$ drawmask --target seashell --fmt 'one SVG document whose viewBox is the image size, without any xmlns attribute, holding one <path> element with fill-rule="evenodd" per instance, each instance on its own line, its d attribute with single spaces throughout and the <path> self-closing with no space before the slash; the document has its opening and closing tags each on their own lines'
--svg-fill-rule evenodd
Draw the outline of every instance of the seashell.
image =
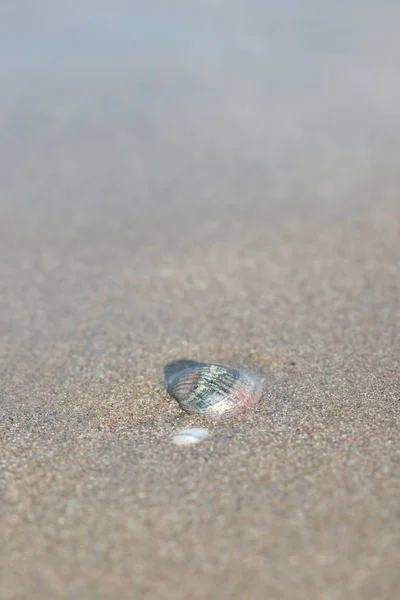
<svg viewBox="0 0 400 600">
<path fill-rule="evenodd" d="M 261 398 L 263 391 L 263 381 L 258 377 L 242 369 L 218 364 L 211 364 L 188 360 L 176 360 L 166 365 L 164 369 L 166 388 L 168 393 L 177 400 L 182 409 L 189 413 L 217 418 L 233 416 L 239 414 L 257 403 Z"/>
<path fill-rule="evenodd" d="M 209 435 L 209 430 L 204 428 L 193 428 L 191 429 L 185 429 L 180 431 L 174 436 L 172 440 L 175 444 L 180 446 L 185 445 L 191 445 L 199 443 Z"/>
</svg>

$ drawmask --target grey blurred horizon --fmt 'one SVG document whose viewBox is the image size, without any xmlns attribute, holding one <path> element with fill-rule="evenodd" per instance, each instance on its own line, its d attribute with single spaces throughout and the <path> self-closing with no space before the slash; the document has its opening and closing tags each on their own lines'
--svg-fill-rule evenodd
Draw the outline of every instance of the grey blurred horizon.
<svg viewBox="0 0 400 600">
<path fill-rule="evenodd" d="M 61 193 L 50 200 L 63 217 L 92 219 L 96 193 L 116 191 L 112 201 L 129 213 L 131 203 L 159 206 L 167 228 L 171 225 L 166 206 L 171 200 L 171 213 L 183 204 L 167 195 L 176 180 L 193 212 L 185 229 L 191 230 L 194 215 L 208 227 L 219 227 L 218 210 L 209 222 L 213 204 L 232 208 L 232 218 L 241 218 L 248 205 L 248 219 L 262 211 L 270 218 L 289 210 L 291 214 L 339 214 L 358 211 L 367 199 L 356 192 L 367 184 L 371 202 L 376 204 L 380 189 L 375 189 L 376 172 L 381 180 L 392 176 L 397 164 L 396 148 L 399 131 L 398 107 L 400 103 L 399 46 L 396 33 L 400 10 L 395 2 L 339 2 L 326 5 L 313 1 L 253 2 L 171 2 L 39 2 L 4 2 L 0 8 L 0 73 L 2 146 L 0 164 L 11 195 L 30 213 L 33 200 L 18 190 L 25 187 L 24 172 L 35 173 L 37 210 L 46 201 L 41 186 L 49 175 L 59 178 Z M 91 181 L 94 187 L 90 198 L 70 189 L 71 176 L 85 159 L 86 175 L 78 178 L 82 187 Z M 153 166 L 153 183 L 142 173 Z M 265 186 L 255 188 L 251 182 L 258 176 Z M 132 195 L 131 176 L 137 176 L 137 188 Z M 170 144 L 170 152 L 164 153 L 164 144 Z M 206 183 L 207 171 L 214 184 Z M 161 160 L 166 174 L 160 175 Z M 8 213 L 6 199 L 2 211 Z"/>
</svg>

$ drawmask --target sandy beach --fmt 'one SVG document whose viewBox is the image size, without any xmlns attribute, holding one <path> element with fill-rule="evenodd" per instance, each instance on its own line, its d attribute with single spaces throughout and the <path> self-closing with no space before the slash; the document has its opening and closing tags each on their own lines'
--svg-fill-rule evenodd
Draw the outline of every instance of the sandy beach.
<svg viewBox="0 0 400 600">
<path fill-rule="evenodd" d="M 400 8 L 393 2 L 341 1 L 330 7 L 316 2 L 243 3 L 189 2 L 35 2 L 20 1 L 0 7 L 0 600 L 110 599 L 239 600 L 392 600 L 400 595 L 400 385 L 399 380 L 400 334 Z M 180 357 L 247 367 L 266 377 L 266 393 L 258 407 L 233 420 L 215 422 L 186 414 L 163 389 L 163 365 Z M 211 434 L 198 445 L 178 448 L 171 438 L 186 427 L 208 427 Z"/>
</svg>

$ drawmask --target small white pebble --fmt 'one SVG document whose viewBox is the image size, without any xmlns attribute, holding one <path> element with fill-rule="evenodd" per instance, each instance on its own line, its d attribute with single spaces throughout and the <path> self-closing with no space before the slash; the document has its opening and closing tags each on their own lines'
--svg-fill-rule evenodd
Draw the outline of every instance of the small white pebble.
<svg viewBox="0 0 400 600">
<path fill-rule="evenodd" d="M 204 439 L 209 435 L 209 430 L 204 428 L 194 428 L 192 429 L 186 429 L 182 430 L 175 435 L 172 439 L 173 443 L 180 446 L 196 444 L 200 442 Z"/>
</svg>

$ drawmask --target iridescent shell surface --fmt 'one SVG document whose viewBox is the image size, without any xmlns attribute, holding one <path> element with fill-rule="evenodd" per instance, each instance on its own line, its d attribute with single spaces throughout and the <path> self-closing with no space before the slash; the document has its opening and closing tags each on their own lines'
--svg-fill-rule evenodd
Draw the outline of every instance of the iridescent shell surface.
<svg viewBox="0 0 400 600">
<path fill-rule="evenodd" d="M 164 370 L 166 388 L 169 394 L 177 400 L 179 404 L 186 412 L 216 418 L 233 416 L 239 414 L 257 403 L 261 398 L 263 391 L 263 384 L 262 379 L 242 369 L 218 364 L 203 363 L 189 360 L 178 360 L 167 364 Z"/>
</svg>

